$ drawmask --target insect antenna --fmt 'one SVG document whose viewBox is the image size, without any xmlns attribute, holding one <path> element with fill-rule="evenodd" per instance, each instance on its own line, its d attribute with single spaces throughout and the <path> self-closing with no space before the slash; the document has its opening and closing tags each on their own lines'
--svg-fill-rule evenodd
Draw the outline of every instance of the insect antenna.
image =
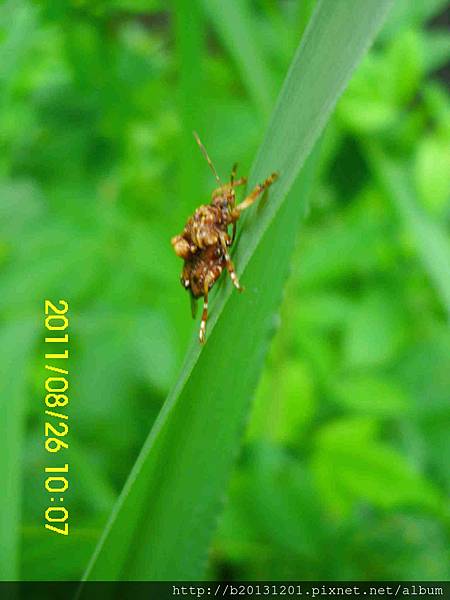
<svg viewBox="0 0 450 600">
<path fill-rule="evenodd" d="M 221 186 L 223 184 L 222 183 L 212 162 L 209 156 L 198 135 L 194 130 L 193 134 L 207 162 L 217 181 Z"/>
<path fill-rule="evenodd" d="M 197 312 L 197 300 L 191 295 L 190 294 L 190 298 L 191 310 L 192 318 L 195 319 Z"/>
</svg>

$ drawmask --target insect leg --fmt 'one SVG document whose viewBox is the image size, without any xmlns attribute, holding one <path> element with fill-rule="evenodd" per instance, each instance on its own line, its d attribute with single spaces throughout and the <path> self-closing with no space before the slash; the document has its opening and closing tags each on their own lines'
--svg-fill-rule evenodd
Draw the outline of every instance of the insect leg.
<svg viewBox="0 0 450 600">
<path fill-rule="evenodd" d="M 206 337 L 206 325 L 208 317 L 208 286 L 206 280 L 205 282 L 204 298 L 203 305 L 203 309 L 202 316 L 199 333 L 199 340 L 201 344 L 205 343 Z"/>
<path fill-rule="evenodd" d="M 230 241 L 228 244 L 230 247 L 234 242 L 236 234 L 236 224 L 235 220 L 232 224 L 232 236 Z"/>
<path fill-rule="evenodd" d="M 230 180 L 231 185 L 233 186 L 237 170 L 238 165 L 236 164 L 238 163 L 234 163 L 231 173 Z"/>
<path fill-rule="evenodd" d="M 247 179 L 244 177 L 242 177 L 236 180 L 235 180 L 230 183 L 215 189 L 213 191 L 211 196 L 213 201 L 217 197 L 221 196 L 225 196 L 230 193 L 230 189 L 243 185 L 247 183 Z"/>
<path fill-rule="evenodd" d="M 190 298 L 191 310 L 192 318 L 195 319 L 197 312 L 197 299 L 191 294 L 190 293 Z"/>
<path fill-rule="evenodd" d="M 232 168 L 230 180 L 230 183 L 231 187 L 235 187 L 246 184 L 247 180 L 247 178 L 246 177 L 242 177 L 236 180 L 235 178 L 236 176 L 238 165 L 239 164 L 235 163 Z"/>
<path fill-rule="evenodd" d="M 247 183 L 247 179 L 246 177 L 242 177 L 238 179 L 233 181 L 231 184 L 233 188 L 236 187 L 243 185 L 244 185 Z"/>
<path fill-rule="evenodd" d="M 262 184 L 258 184 L 250 194 L 233 210 L 233 214 L 237 219 L 241 212 L 246 209 L 253 204 L 258 197 L 278 178 L 278 173 L 272 173 Z"/>
<path fill-rule="evenodd" d="M 236 288 L 236 289 L 241 292 L 245 290 L 240 284 L 238 278 L 236 274 L 234 265 L 228 253 L 227 245 L 224 237 L 221 237 L 221 240 L 224 256 L 226 267 L 231 279 L 233 284 Z"/>
</svg>

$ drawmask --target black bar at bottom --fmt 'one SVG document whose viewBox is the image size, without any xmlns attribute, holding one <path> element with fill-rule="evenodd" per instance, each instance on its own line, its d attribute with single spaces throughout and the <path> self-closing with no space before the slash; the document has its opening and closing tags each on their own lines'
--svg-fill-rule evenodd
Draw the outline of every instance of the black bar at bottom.
<svg viewBox="0 0 450 600">
<path fill-rule="evenodd" d="M 0 582 L 0 599 L 11 600 L 105 600 L 167 600 L 203 598 L 203 600 L 217 598 L 234 599 L 251 598 L 256 600 L 266 598 L 317 600 L 344 598 L 375 600 L 391 598 L 418 600 L 433 598 L 450 599 L 450 583 L 446 581 L 378 581 L 374 582 L 362 581 L 248 581 L 234 582 L 220 581 L 108 582 L 89 582 L 82 584 L 78 582 L 54 582 L 36 581 L 34 582 Z"/>
</svg>

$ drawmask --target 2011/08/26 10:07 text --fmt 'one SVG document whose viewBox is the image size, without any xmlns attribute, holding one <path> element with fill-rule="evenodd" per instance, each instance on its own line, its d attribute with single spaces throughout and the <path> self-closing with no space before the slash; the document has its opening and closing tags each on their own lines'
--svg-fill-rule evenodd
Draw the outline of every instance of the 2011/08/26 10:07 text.
<svg viewBox="0 0 450 600">
<path fill-rule="evenodd" d="M 68 332 L 69 320 L 67 314 L 70 305 L 64 300 L 60 300 L 55 304 L 49 300 L 45 300 L 45 320 L 46 338 L 45 369 L 53 373 L 45 379 L 45 414 L 47 418 L 44 425 L 45 441 L 45 449 L 50 453 L 60 456 L 59 451 L 68 449 L 69 445 L 65 438 L 69 432 L 68 419 L 65 409 L 69 402 L 67 391 L 69 387 L 67 363 L 69 356 L 69 336 Z M 62 495 L 69 489 L 68 477 L 60 474 L 67 474 L 70 466 L 66 463 L 62 466 L 53 466 L 45 467 L 45 472 L 48 476 L 45 481 L 45 490 L 51 494 L 49 500 L 52 504 L 45 510 L 45 529 L 67 536 L 69 534 L 68 509 L 62 505 L 65 499 Z M 48 364 L 47 361 L 57 361 L 56 364 Z M 55 353 L 55 349 L 63 350 Z"/>
</svg>

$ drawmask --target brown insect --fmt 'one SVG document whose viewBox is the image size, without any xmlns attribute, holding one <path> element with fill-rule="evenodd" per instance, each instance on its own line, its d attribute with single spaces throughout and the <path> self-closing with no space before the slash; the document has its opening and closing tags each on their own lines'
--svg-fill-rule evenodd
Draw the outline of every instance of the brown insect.
<svg viewBox="0 0 450 600">
<path fill-rule="evenodd" d="M 205 343 L 206 327 L 208 315 L 208 293 L 223 271 L 226 268 L 234 285 L 239 291 L 243 291 L 236 274 L 234 266 L 229 254 L 229 249 L 233 244 L 236 233 L 236 224 L 242 212 L 254 203 L 257 198 L 278 178 L 277 173 L 272 173 L 262 184 L 258 184 L 250 194 L 240 203 L 236 205 L 235 188 L 245 184 L 247 180 L 243 177 L 236 179 L 237 164 L 233 166 L 229 183 L 223 184 L 197 134 L 194 131 L 194 136 L 212 171 L 219 185 L 212 193 L 212 199 L 210 204 L 200 206 L 188 220 L 182 233 L 172 238 L 171 242 L 176 254 L 185 261 L 181 276 L 181 284 L 185 289 L 190 291 L 192 316 L 195 317 L 198 298 L 203 297 L 203 311 L 199 334 L 200 343 Z M 232 236 L 228 235 L 230 225 L 232 229 Z"/>
</svg>

